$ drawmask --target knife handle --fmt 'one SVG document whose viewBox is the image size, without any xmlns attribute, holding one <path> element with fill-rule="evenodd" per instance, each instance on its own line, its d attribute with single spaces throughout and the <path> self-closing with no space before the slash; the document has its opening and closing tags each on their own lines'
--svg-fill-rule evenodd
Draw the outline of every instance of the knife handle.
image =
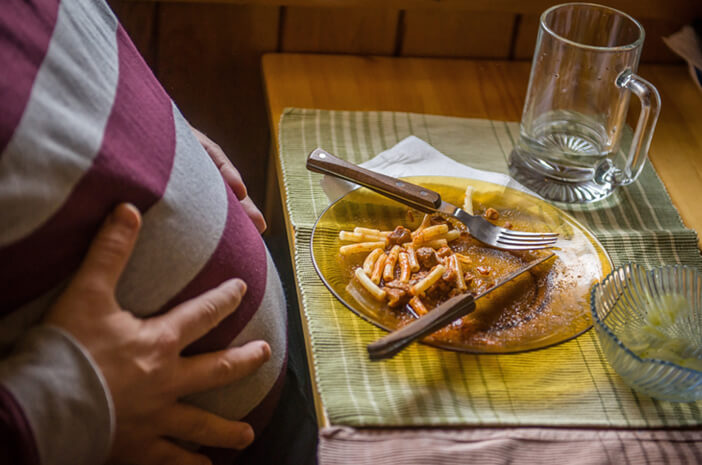
<svg viewBox="0 0 702 465">
<path fill-rule="evenodd" d="M 471 294 L 464 294 L 452 298 L 437 307 L 422 317 L 368 345 L 367 349 L 370 359 L 374 361 L 392 357 L 416 340 L 420 339 L 436 331 L 473 311 L 476 307 L 475 300 Z"/>
<path fill-rule="evenodd" d="M 311 171 L 326 174 L 346 180 L 366 187 L 392 199 L 426 212 L 432 212 L 440 206 L 441 198 L 439 194 L 431 190 L 409 183 L 405 181 L 368 170 L 338 158 L 318 147 L 307 157 L 306 168 Z"/>
</svg>

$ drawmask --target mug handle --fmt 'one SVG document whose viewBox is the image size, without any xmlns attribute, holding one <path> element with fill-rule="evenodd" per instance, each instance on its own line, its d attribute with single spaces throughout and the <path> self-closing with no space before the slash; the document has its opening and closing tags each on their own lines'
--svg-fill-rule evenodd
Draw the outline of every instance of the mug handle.
<svg viewBox="0 0 702 465">
<path fill-rule="evenodd" d="M 651 83 L 630 71 L 626 71 L 618 76 L 616 83 L 618 87 L 628 89 L 640 99 L 641 103 L 640 113 L 627 160 L 624 170 L 616 170 L 611 181 L 617 185 L 626 185 L 631 183 L 638 177 L 645 163 L 653 134 L 660 111 L 661 99 L 658 91 Z"/>
</svg>

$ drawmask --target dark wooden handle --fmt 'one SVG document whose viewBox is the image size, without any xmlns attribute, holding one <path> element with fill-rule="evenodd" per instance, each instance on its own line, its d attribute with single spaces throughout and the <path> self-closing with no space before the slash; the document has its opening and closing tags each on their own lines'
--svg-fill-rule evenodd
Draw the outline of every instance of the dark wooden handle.
<svg viewBox="0 0 702 465">
<path fill-rule="evenodd" d="M 308 156 L 306 166 L 308 170 L 320 173 L 332 175 L 361 185 L 393 199 L 424 211 L 433 211 L 441 205 L 441 198 L 439 194 L 431 190 L 388 176 L 371 171 L 340 159 L 318 147 Z"/>
<path fill-rule="evenodd" d="M 471 294 L 464 294 L 452 298 L 435 308 L 424 316 L 368 345 L 367 349 L 370 360 L 380 360 L 392 357 L 413 342 L 426 336 L 440 329 L 459 318 L 463 317 L 474 310 L 476 306 L 475 301 Z"/>
</svg>

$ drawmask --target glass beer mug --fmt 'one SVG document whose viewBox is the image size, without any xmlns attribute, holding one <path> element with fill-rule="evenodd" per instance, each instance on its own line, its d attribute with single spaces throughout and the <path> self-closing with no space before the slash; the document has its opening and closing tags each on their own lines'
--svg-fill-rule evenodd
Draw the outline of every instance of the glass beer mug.
<svg viewBox="0 0 702 465">
<path fill-rule="evenodd" d="M 607 197 L 616 187 L 634 182 L 643 168 L 660 109 L 660 97 L 655 87 L 636 73 L 644 39 L 644 31 L 640 24 L 628 15 L 608 7 L 591 4 L 573 3 L 551 7 L 542 14 L 521 123 L 519 140 L 509 157 L 510 174 L 518 181 L 547 199 L 570 203 L 592 202 Z M 641 100 L 641 109 L 630 147 L 621 147 L 631 92 Z"/>
</svg>

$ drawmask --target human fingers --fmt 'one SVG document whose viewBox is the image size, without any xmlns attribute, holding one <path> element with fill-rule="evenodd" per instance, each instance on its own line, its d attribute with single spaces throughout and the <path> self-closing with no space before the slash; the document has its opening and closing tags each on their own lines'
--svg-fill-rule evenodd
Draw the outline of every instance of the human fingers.
<svg viewBox="0 0 702 465">
<path fill-rule="evenodd" d="M 164 324 L 174 330 L 181 349 L 205 335 L 238 307 L 246 291 L 246 284 L 241 279 L 231 279 L 197 297 L 178 305 L 166 313 L 153 319 L 149 324 L 156 325 Z"/>
<path fill-rule="evenodd" d="M 220 146 L 213 141 L 203 133 L 196 129 L 191 127 L 192 130 L 196 137 L 217 167 L 225 181 L 230 187 L 239 200 L 244 199 L 247 195 L 247 189 L 239 172 L 233 165 Z"/>
<path fill-rule="evenodd" d="M 106 219 L 93 240 L 86 256 L 71 285 L 87 285 L 91 287 L 110 291 L 114 290 L 134 247 L 141 223 L 141 217 L 137 208 L 130 204 L 122 203 L 116 207 Z"/>
<path fill-rule="evenodd" d="M 180 396 L 212 389 L 226 385 L 250 375 L 260 368 L 270 357 L 270 346 L 264 341 L 252 341 L 240 347 L 229 348 L 224 350 L 193 356 L 182 359 L 182 367 L 180 371 L 186 375 L 178 381 L 178 388 Z"/>
<path fill-rule="evenodd" d="M 263 233 L 267 227 L 266 222 L 260 211 L 253 202 L 247 195 L 247 189 L 240 174 L 231 162 L 219 145 L 214 142 L 197 129 L 190 127 L 194 134 L 215 164 L 226 182 L 240 201 L 247 215 L 253 222 L 259 233 Z"/>
<path fill-rule="evenodd" d="M 218 165 L 219 170 L 224 180 L 230 187 L 238 199 L 241 200 L 247 197 L 247 189 L 239 172 L 233 165 L 229 159 L 225 157 L 225 160 L 220 163 L 215 161 Z"/>
<path fill-rule="evenodd" d="M 247 215 L 252 221 L 259 232 L 259 233 L 263 233 L 267 227 L 264 217 L 260 211 L 249 197 L 246 197 L 240 202 L 245 211 Z"/>
<path fill-rule="evenodd" d="M 250 425 L 243 422 L 227 420 L 214 414 L 193 406 L 182 403 L 177 403 L 163 411 L 156 422 L 161 434 L 169 437 L 194 443 L 198 445 L 234 449 L 242 449 L 248 446 L 254 440 L 254 432 Z"/>
<path fill-rule="evenodd" d="M 164 439 L 158 439 L 151 443 L 141 450 L 135 451 L 131 451 L 129 462 L 135 465 L 212 465 L 211 460 L 206 456 L 189 451 L 175 444 Z"/>
</svg>

